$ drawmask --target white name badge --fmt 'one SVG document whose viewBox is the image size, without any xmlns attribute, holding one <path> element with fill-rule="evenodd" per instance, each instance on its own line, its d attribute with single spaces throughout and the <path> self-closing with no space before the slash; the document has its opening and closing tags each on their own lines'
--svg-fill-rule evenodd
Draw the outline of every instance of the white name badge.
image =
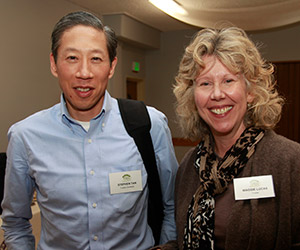
<svg viewBox="0 0 300 250">
<path fill-rule="evenodd" d="M 113 194 L 123 193 L 141 191 L 142 189 L 142 183 L 141 170 L 136 170 L 134 171 L 120 172 L 114 173 L 110 173 L 109 175 L 110 189 L 110 193 Z"/>
<path fill-rule="evenodd" d="M 242 200 L 253 199 L 266 198 L 275 197 L 275 195 L 273 181 L 272 175 L 265 175 L 263 176 L 257 176 L 249 177 L 237 178 L 233 179 L 234 191 L 235 196 L 235 200 Z"/>
</svg>

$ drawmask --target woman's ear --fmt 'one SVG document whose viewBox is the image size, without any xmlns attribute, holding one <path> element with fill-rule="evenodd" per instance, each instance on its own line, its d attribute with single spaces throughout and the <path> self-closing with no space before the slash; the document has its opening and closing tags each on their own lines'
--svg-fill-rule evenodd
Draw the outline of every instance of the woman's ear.
<svg viewBox="0 0 300 250">
<path fill-rule="evenodd" d="M 252 103 L 254 99 L 254 94 L 252 92 L 248 92 L 247 95 L 247 103 Z"/>
<path fill-rule="evenodd" d="M 50 56 L 50 69 L 53 76 L 58 77 L 56 64 L 53 53 L 51 53 Z"/>
</svg>

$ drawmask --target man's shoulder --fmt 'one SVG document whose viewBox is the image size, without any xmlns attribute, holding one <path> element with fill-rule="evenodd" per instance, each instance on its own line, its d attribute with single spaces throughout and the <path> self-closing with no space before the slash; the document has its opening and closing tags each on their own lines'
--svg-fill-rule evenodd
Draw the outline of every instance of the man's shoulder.
<svg viewBox="0 0 300 250">
<path fill-rule="evenodd" d="M 151 121 L 151 125 L 152 123 L 154 124 L 162 122 L 167 122 L 167 119 L 164 113 L 153 106 L 147 105 L 144 103 L 147 109 Z M 110 97 L 108 94 L 107 101 L 108 99 L 107 103 L 110 105 L 112 105 L 112 109 L 115 114 L 120 115 L 119 107 L 118 106 L 118 102 L 116 98 Z M 118 113 L 115 113 L 116 112 Z"/>
<path fill-rule="evenodd" d="M 10 127 L 9 131 L 13 131 L 15 132 L 26 129 L 27 128 L 33 128 L 40 125 L 45 124 L 49 124 L 49 118 L 59 111 L 59 104 L 57 104 L 47 109 L 44 109 L 36 112 L 17 122 Z"/>
<path fill-rule="evenodd" d="M 161 111 L 152 106 L 146 106 L 150 117 L 151 123 L 160 123 L 165 122 L 163 123 L 167 122 L 167 119 L 165 114 Z"/>
<path fill-rule="evenodd" d="M 167 118 L 166 117 L 163 112 L 160 111 L 156 108 L 152 106 L 146 104 L 146 108 L 150 119 L 150 125 L 151 127 L 150 132 L 153 140 L 158 140 L 160 135 L 164 134 L 165 133 L 169 133 L 168 122 Z M 111 112 L 112 112 L 110 117 L 113 119 L 114 117 L 116 120 L 116 116 L 119 116 L 122 120 L 121 116 L 120 109 L 119 111 L 117 100 L 114 99 L 116 98 L 111 98 L 111 102 L 110 102 L 112 106 Z M 141 115 L 138 117 L 135 117 L 138 119 L 134 119 L 135 123 L 136 123 L 142 119 L 141 114 L 142 116 L 143 112 L 140 112 Z M 140 123 L 145 124 L 145 121 Z M 130 110 L 130 112 L 136 112 L 131 110 Z M 132 113 L 131 115 L 128 117 L 132 117 Z M 134 102 L 130 104 L 131 106 Z M 133 110 L 135 110 L 134 107 Z"/>
</svg>

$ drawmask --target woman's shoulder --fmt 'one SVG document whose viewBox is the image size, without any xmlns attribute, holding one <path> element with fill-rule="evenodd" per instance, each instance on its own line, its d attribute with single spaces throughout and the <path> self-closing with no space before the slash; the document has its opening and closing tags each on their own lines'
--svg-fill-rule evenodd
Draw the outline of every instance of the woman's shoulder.
<svg viewBox="0 0 300 250">
<path fill-rule="evenodd" d="M 264 149 L 268 149 L 272 152 L 281 152 L 281 154 L 287 153 L 290 154 L 300 154 L 300 144 L 297 142 L 278 134 L 272 130 L 267 130 L 265 134 L 265 138 L 262 141 L 262 142 Z"/>
<path fill-rule="evenodd" d="M 178 170 L 179 175 L 180 174 L 185 174 L 183 173 L 188 172 L 189 174 L 194 171 L 190 171 L 191 168 L 194 168 L 194 163 L 197 152 L 197 147 L 193 147 L 187 151 L 180 162 Z"/>
<path fill-rule="evenodd" d="M 272 171 L 277 171 L 281 172 L 283 167 L 287 171 L 287 168 L 294 169 L 298 169 L 300 174 L 300 159 L 299 161 L 300 153 L 300 144 L 274 132 L 271 130 L 267 130 L 263 139 L 257 146 L 253 159 L 256 163 L 259 162 L 259 165 L 264 165 L 266 169 L 270 168 L 274 170 Z"/>
<path fill-rule="evenodd" d="M 195 159 L 196 153 L 197 153 L 197 149 L 196 148 L 198 147 L 193 147 L 189 149 L 185 154 L 180 163 L 180 165 L 185 165 L 194 159 Z"/>
</svg>

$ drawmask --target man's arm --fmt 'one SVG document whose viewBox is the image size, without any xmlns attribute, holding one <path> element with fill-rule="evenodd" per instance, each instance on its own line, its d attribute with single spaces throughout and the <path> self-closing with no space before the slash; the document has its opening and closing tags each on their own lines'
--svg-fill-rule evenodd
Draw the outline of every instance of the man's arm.
<svg viewBox="0 0 300 250">
<path fill-rule="evenodd" d="M 155 152 L 158 171 L 160 178 L 162 193 L 164 209 L 164 217 L 160 239 L 160 243 L 165 243 L 168 241 L 176 239 L 176 231 L 174 205 L 174 197 L 175 179 L 178 167 L 178 164 L 176 159 L 172 142 L 171 134 L 167 122 L 167 118 L 160 112 L 151 108 L 148 108 L 151 120 L 151 131 L 150 131 L 152 139 Z"/>
<path fill-rule="evenodd" d="M 9 138 L 9 143 L 7 153 L 7 161 L 5 179 L 4 195 L 2 205 L 3 210 L 2 215 L 2 228 L 4 231 L 5 242 L 9 249 L 14 250 L 35 250 L 35 240 L 32 231 L 31 225 L 29 221 L 32 217 L 31 209 L 31 205 L 34 188 L 34 183 L 29 174 L 27 155 L 24 144 L 18 135 L 11 129 L 8 134 Z"/>
</svg>

